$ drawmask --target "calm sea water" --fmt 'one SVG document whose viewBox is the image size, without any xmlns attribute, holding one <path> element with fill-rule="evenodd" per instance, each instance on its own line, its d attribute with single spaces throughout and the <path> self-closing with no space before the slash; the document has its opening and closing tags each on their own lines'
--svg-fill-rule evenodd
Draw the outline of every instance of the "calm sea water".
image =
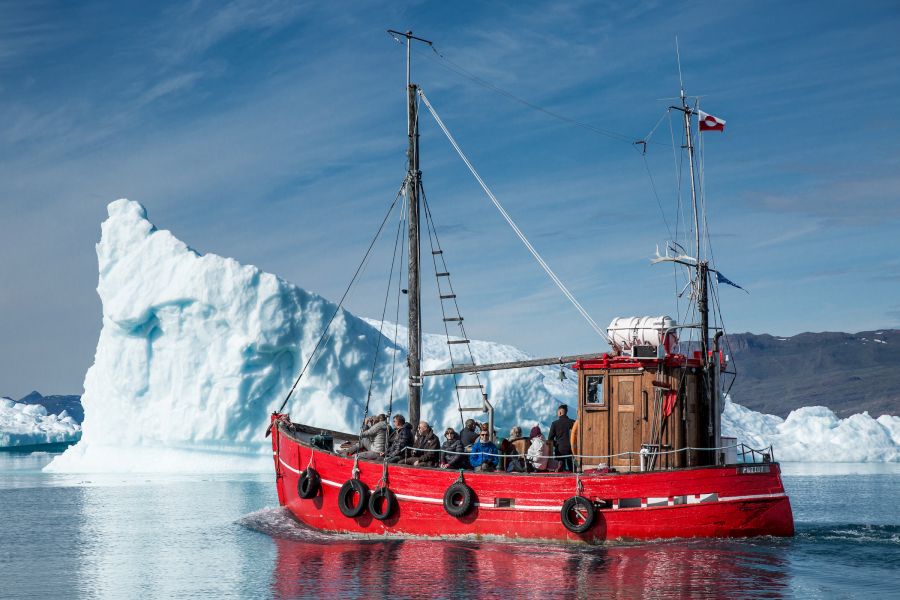
<svg viewBox="0 0 900 600">
<path fill-rule="evenodd" d="M 302 529 L 278 507 L 271 476 L 254 474 L 207 477 L 181 476 L 76 476 L 44 474 L 40 470 L 52 456 L 0 454 L 0 598 L 211 598 L 388 597 L 392 598 L 703 597 L 781 598 L 900 597 L 900 465 L 785 466 L 785 483 L 793 503 L 798 535 L 792 539 L 664 541 L 578 548 L 533 544 L 408 541 L 355 541 Z"/>
</svg>

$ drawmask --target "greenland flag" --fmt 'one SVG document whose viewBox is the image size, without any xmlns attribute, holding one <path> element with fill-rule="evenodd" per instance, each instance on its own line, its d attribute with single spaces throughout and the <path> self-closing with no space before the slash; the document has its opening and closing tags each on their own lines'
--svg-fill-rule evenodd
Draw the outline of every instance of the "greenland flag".
<svg viewBox="0 0 900 600">
<path fill-rule="evenodd" d="M 720 131 L 724 132 L 725 120 L 706 113 L 702 111 L 698 111 L 699 121 L 699 131 Z"/>
</svg>

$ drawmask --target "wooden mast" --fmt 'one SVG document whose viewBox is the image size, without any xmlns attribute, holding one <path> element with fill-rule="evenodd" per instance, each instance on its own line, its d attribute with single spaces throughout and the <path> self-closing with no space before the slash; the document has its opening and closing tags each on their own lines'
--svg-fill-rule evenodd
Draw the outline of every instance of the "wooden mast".
<svg viewBox="0 0 900 600">
<path fill-rule="evenodd" d="M 419 192 L 420 178 L 418 148 L 417 105 L 417 85 L 408 84 L 408 125 L 409 147 L 408 152 L 409 164 L 407 180 L 407 197 L 409 210 L 408 221 L 408 361 L 409 370 L 408 391 L 409 400 L 408 405 L 410 423 L 416 428 L 420 418 L 421 368 L 421 315 L 420 311 L 421 293 L 420 287 Z"/>
<path fill-rule="evenodd" d="M 408 208 L 408 365 L 409 372 L 408 383 L 408 405 L 409 421 L 415 429 L 420 419 L 420 409 L 422 381 L 421 376 L 421 317 L 420 306 L 421 300 L 420 277 L 420 241 L 419 194 L 421 183 L 421 174 L 419 166 L 419 137 L 417 112 L 418 106 L 417 99 L 418 87 L 410 82 L 410 68 L 411 44 L 414 39 L 432 46 L 432 42 L 412 35 L 412 31 L 400 32 L 388 29 L 389 35 L 405 37 L 406 41 L 406 75 L 408 130 L 408 169 L 406 185 Z"/>
</svg>

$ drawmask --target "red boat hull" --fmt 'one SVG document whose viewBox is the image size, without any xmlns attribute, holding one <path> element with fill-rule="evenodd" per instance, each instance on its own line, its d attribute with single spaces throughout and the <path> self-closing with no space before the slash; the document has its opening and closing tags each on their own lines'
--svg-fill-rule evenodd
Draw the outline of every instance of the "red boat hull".
<svg viewBox="0 0 900 600">
<path fill-rule="evenodd" d="M 790 536 L 795 532 L 790 501 L 783 489 L 778 463 L 693 468 L 642 473 L 552 474 L 463 473 L 464 481 L 474 491 L 476 500 L 471 512 L 459 518 L 448 515 L 443 506 L 444 491 L 460 477 L 458 471 L 395 465 L 388 465 L 388 487 L 398 498 L 397 509 L 384 521 L 374 519 L 367 510 L 357 518 L 343 516 L 338 505 L 339 488 L 352 476 L 353 460 L 311 446 L 297 440 L 277 427 L 273 427 L 273 448 L 279 501 L 301 522 L 318 530 L 378 537 L 493 538 L 563 542 L 600 543 L 608 540 L 707 537 Z M 561 522 L 561 506 L 576 493 L 580 481 L 581 495 L 593 501 L 609 503 L 612 507 L 598 510 L 593 526 L 583 534 L 572 533 Z M 321 490 L 311 499 L 301 499 L 297 489 L 301 472 L 311 465 L 321 477 Z M 384 472 L 381 462 L 359 461 L 359 479 L 372 491 L 378 486 Z"/>
</svg>

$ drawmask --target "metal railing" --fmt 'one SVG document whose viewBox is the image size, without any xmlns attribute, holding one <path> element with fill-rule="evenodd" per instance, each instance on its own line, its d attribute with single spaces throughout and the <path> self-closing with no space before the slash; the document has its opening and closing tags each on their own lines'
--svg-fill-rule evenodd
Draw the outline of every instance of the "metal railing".
<svg viewBox="0 0 900 600">
<path fill-rule="evenodd" d="M 542 455 L 531 457 L 537 459 L 554 459 L 571 458 L 576 459 L 580 462 L 584 459 L 609 459 L 627 457 L 629 461 L 629 468 L 633 467 L 633 461 L 635 457 L 639 457 L 642 468 L 646 463 L 647 459 L 651 456 L 674 454 L 693 451 L 702 452 L 716 452 L 716 464 L 719 464 L 719 451 L 736 448 L 736 453 L 739 458 L 738 463 L 767 463 L 774 462 L 773 445 L 760 449 L 756 449 L 742 443 L 738 443 L 714 448 L 688 447 L 678 449 L 662 450 L 650 450 L 646 447 L 636 452 L 631 451 L 605 455 L 585 455 L 581 454 L 551 455 Z M 471 455 L 473 452 L 460 452 L 437 449 L 424 449 L 408 446 L 403 449 L 404 455 L 409 451 L 417 451 L 426 454 Z M 520 455 L 480 452 L 480 454 L 501 459 Z"/>
<path fill-rule="evenodd" d="M 766 463 L 775 462 L 774 455 L 773 446 L 769 445 L 767 448 L 755 449 L 745 444 L 741 443 L 737 445 L 738 449 L 737 455 L 742 459 L 738 462 L 745 463 Z M 750 460 L 746 460 L 749 455 Z M 758 456 L 759 461 L 756 460 Z"/>
</svg>

